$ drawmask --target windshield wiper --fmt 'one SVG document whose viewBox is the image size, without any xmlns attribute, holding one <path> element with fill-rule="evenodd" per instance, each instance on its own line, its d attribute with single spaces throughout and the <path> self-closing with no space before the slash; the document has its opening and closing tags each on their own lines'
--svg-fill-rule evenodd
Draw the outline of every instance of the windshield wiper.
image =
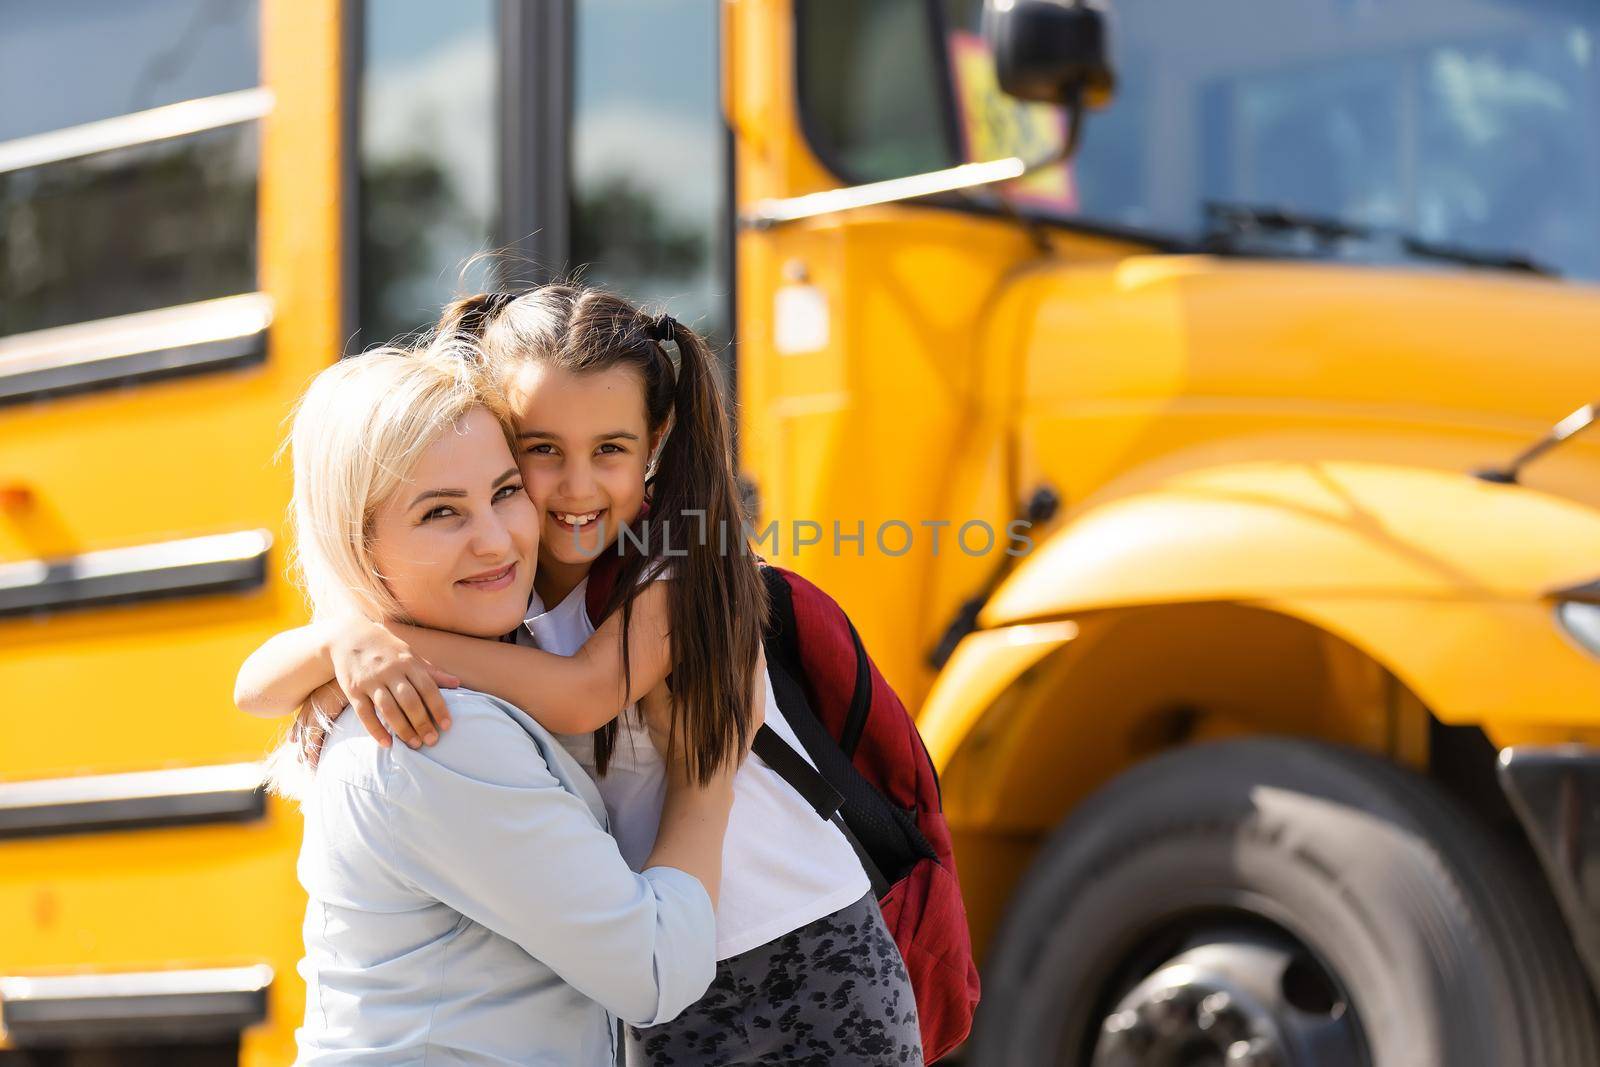
<svg viewBox="0 0 1600 1067">
<path fill-rule="evenodd" d="M 1370 226 L 1282 207 L 1210 201 L 1205 203 L 1206 231 L 1203 243 L 1209 250 L 1234 253 L 1246 251 L 1249 239 L 1266 234 L 1298 234 L 1312 238 L 1321 249 L 1329 252 L 1342 240 L 1378 241 L 1387 239 L 1411 256 L 1492 269 L 1556 277 L 1559 272 L 1519 252 L 1481 251 L 1434 241 L 1394 229 Z"/>
</svg>

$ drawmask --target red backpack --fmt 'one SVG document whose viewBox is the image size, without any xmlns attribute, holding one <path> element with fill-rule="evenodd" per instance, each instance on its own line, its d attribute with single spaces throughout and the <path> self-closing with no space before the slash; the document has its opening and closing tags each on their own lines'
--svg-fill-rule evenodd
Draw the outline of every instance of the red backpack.
<svg viewBox="0 0 1600 1067">
<path fill-rule="evenodd" d="M 979 982 L 936 773 L 911 716 L 872 662 L 848 617 L 835 601 L 815 585 L 789 570 L 762 564 L 771 607 L 764 640 L 768 669 L 780 710 L 815 765 L 815 770 L 772 729 L 763 725 L 751 748 L 826 819 L 837 817 L 870 876 L 885 920 L 902 954 L 916 996 L 925 1058 L 930 1064 L 966 1038 L 979 997 Z M 615 580 L 619 557 L 607 552 L 590 571 L 587 609 L 596 627 Z"/>
</svg>

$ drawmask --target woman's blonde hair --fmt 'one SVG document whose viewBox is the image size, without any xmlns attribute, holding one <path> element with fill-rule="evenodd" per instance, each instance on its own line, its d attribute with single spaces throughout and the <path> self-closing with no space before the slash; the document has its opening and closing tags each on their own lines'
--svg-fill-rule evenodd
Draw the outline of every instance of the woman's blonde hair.
<svg viewBox="0 0 1600 1067">
<path fill-rule="evenodd" d="M 427 447 L 479 406 L 494 414 L 514 452 L 515 429 L 508 405 L 483 370 L 475 348 L 461 338 L 438 338 L 417 349 L 383 348 L 344 360 L 318 373 L 297 406 L 287 445 L 292 452 L 294 480 L 291 514 L 294 543 L 290 570 L 305 592 L 314 617 L 354 614 L 377 621 L 404 618 L 404 612 L 376 567 L 373 525 L 376 514 L 413 470 Z M 266 785 L 277 794 L 292 798 L 305 797 L 328 720 L 297 715 L 286 740 L 267 758 Z"/>
<path fill-rule="evenodd" d="M 416 350 L 380 349 L 347 359 L 321 372 L 306 391 L 296 411 L 289 441 L 293 459 L 292 523 L 294 534 L 293 570 L 317 616 L 354 613 L 376 621 L 403 618 L 403 612 L 376 567 L 372 531 L 375 515 L 433 442 L 474 408 L 484 407 L 496 417 L 514 451 L 515 431 L 508 407 L 471 352 L 450 352 L 464 343 L 457 339 Z"/>
</svg>

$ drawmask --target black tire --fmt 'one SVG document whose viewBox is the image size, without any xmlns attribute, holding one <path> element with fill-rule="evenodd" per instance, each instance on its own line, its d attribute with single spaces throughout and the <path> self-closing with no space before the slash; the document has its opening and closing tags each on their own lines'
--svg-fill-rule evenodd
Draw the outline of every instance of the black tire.
<svg viewBox="0 0 1600 1067">
<path fill-rule="evenodd" d="M 1516 856 L 1429 781 L 1364 753 L 1290 739 L 1257 739 L 1195 746 L 1163 755 L 1129 771 L 1084 802 L 1044 847 L 1015 896 L 984 967 L 984 998 L 966 1060 L 973 1067 L 1087 1065 L 1110 999 L 1126 989 L 1130 956 L 1162 926 L 1221 911 L 1262 918 L 1305 946 L 1349 996 L 1371 1067 L 1593 1067 L 1600 1062 L 1594 1001 L 1559 914 L 1532 858 Z"/>
</svg>

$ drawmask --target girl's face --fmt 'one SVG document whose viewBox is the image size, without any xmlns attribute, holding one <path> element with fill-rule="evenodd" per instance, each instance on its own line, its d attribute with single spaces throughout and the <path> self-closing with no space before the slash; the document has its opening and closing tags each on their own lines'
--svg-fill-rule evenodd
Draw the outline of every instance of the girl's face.
<svg viewBox="0 0 1600 1067">
<path fill-rule="evenodd" d="M 431 628 L 484 637 L 499 636 L 517 627 L 524 617 L 534 577 L 539 541 L 539 519 L 523 487 L 517 466 L 498 421 L 486 410 L 478 407 L 427 447 L 410 475 L 378 510 L 373 524 L 374 554 L 381 575 L 411 622 Z"/>
<path fill-rule="evenodd" d="M 541 526 L 540 567 L 584 571 L 617 536 L 621 526 L 636 519 L 644 503 L 646 465 L 659 437 L 649 432 L 643 385 L 635 371 L 624 367 L 579 374 L 537 363 L 527 363 L 511 376 L 508 390 L 518 424 L 520 453 L 518 460 L 527 491 L 538 510 Z"/>
</svg>

